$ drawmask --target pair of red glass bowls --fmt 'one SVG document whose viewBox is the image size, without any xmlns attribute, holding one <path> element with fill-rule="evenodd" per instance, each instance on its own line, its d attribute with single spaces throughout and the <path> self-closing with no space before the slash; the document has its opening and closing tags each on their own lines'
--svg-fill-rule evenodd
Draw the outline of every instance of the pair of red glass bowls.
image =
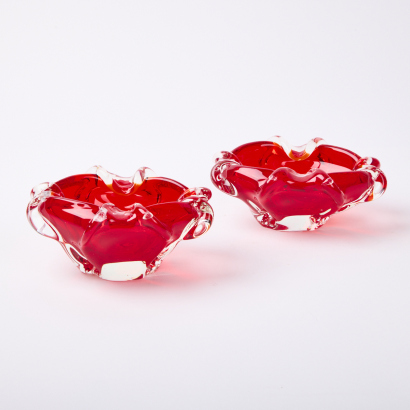
<svg viewBox="0 0 410 410">
<path fill-rule="evenodd" d="M 171 252 L 180 241 L 199 237 L 210 229 L 214 213 L 208 202 L 212 192 L 206 188 L 189 188 L 178 182 L 167 178 L 155 176 L 149 168 L 140 168 L 132 177 L 124 178 L 110 173 L 101 167 L 93 167 L 87 173 L 68 177 L 53 184 L 43 183 L 33 188 L 27 211 L 28 220 L 38 233 L 58 241 L 71 259 L 82 272 L 96 275 L 103 279 L 114 281 L 124 281 L 138 279 L 154 272 L 167 254 Z M 262 226 L 281 231 L 312 231 L 322 226 L 332 214 L 343 211 L 357 204 L 374 200 L 383 194 L 388 183 L 377 158 L 362 157 L 344 148 L 328 145 L 321 139 L 317 138 L 300 147 L 292 147 L 283 138 L 274 137 L 272 141 L 254 142 L 239 146 L 231 152 L 223 151 L 217 155 L 211 174 L 212 181 L 217 188 L 228 195 L 239 198 L 249 206 L 256 219 Z"/>
</svg>

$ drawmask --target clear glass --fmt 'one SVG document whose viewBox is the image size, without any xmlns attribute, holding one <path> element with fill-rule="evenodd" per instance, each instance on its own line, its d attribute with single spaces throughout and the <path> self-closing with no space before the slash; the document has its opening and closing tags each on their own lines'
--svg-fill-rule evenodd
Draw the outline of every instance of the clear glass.
<svg viewBox="0 0 410 410">
<path fill-rule="evenodd" d="M 242 145 L 230 152 L 224 150 L 216 156 L 215 164 L 211 172 L 211 178 L 215 186 L 224 193 L 241 199 L 249 206 L 255 218 L 262 226 L 279 231 L 310 231 L 321 227 L 334 213 L 343 211 L 357 204 L 377 199 L 385 192 L 387 185 L 386 177 L 380 169 L 380 163 L 376 158 L 362 157 L 346 149 L 326 144 L 324 140 L 317 138 L 310 141 L 305 146 L 293 147 L 280 137 L 274 137 L 273 141 L 259 141 Z"/>
<path fill-rule="evenodd" d="M 209 230 L 213 219 L 213 211 L 208 202 L 211 197 L 211 191 L 206 188 L 196 188 L 190 189 L 178 182 L 167 178 L 158 177 L 147 167 L 140 168 L 132 177 L 124 178 L 110 173 L 101 167 L 93 167 L 86 174 L 74 175 L 61 180 L 53 184 L 43 183 L 33 188 L 27 210 L 27 216 L 30 223 L 35 230 L 44 236 L 57 240 L 70 258 L 83 273 L 96 275 L 103 279 L 114 281 L 122 281 L 139 279 L 154 272 L 160 265 L 165 256 L 172 251 L 180 241 L 199 237 Z"/>
</svg>

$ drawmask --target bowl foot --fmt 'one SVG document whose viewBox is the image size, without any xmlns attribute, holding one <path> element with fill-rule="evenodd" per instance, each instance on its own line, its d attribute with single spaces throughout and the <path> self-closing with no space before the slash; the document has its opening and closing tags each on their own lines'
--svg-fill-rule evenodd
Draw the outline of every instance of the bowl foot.
<svg viewBox="0 0 410 410">
<path fill-rule="evenodd" d="M 271 216 L 267 213 L 255 215 L 256 220 L 264 227 L 275 230 L 280 231 L 286 231 L 290 232 L 301 231 L 312 231 L 317 229 L 324 225 L 329 218 L 330 217 L 326 217 L 316 218 L 310 215 L 295 215 L 286 217 L 281 220 L 276 220 Z"/>
</svg>

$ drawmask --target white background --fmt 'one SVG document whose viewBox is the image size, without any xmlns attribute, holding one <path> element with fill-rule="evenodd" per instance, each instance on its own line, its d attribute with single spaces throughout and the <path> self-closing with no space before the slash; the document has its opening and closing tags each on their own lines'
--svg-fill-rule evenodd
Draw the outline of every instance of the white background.
<svg viewBox="0 0 410 410">
<path fill-rule="evenodd" d="M 410 2 L 403 1 L 0 1 L 0 60 L 1 210 L 2 214 L 0 296 L 1 341 L 0 361 L 1 409 L 293 409 L 410 409 L 410 314 L 409 224 Z M 126 177 L 142 165 L 191 187 L 204 185 L 213 189 L 214 226 L 202 239 L 182 242 L 166 260 L 155 277 L 128 283 L 111 283 L 79 273 L 56 242 L 41 237 L 26 223 L 25 210 L 32 185 L 84 172 L 95 163 Z M 390 183 L 384 197 L 335 216 L 322 228 L 312 233 L 281 233 L 259 227 L 244 204 L 215 190 L 209 178 L 214 153 L 251 141 L 266 140 L 277 133 L 298 146 L 315 137 L 379 159 Z"/>
</svg>

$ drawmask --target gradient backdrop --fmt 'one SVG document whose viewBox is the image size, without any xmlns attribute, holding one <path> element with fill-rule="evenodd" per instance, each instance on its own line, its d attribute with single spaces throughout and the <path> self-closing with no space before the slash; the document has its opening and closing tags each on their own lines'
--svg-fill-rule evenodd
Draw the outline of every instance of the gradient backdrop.
<svg viewBox="0 0 410 410">
<path fill-rule="evenodd" d="M 0 408 L 21 410 L 158 409 L 193 410 L 230 409 L 319 410 L 406 410 L 410 408 L 410 314 L 409 223 L 410 3 L 406 1 L 90 1 L 0 1 L 0 84 L 1 186 L 0 365 Z M 205 186 L 213 188 L 214 226 L 202 239 L 182 242 L 163 264 L 156 277 L 130 283 L 111 283 L 80 274 L 57 243 L 35 234 L 24 217 L 32 186 L 84 171 L 96 164 L 125 177 L 141 166 L 150 166 L 159 175 L 173 178 L 189 186 Z M 209 178 L 214 153 L 254 140 L 265 140 L 276 134 L 299 146 L 315 136 L 381 161 L 389 183 L 385 197 L 333 217 L 322 229 L 311 233 L 282 233 L 260 228 L 244 204 L 215 190 Z"/>
</svg>

